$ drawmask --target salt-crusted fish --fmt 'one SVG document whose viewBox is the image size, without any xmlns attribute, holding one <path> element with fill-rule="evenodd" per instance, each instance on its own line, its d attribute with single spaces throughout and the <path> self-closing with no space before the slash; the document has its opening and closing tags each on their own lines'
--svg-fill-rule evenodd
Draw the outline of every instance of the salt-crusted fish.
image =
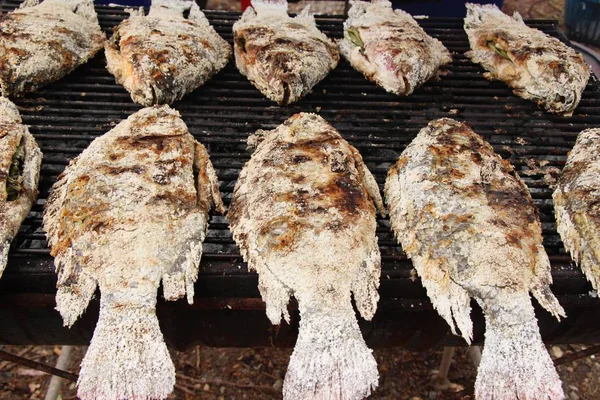
<svg viewBox="0 0 600 400">
<path fill-rule="evenodd" d="M 528 27 L 517 12 L 512 18 L 502 12 L 494 5 L 467 4 L 467 15 L 464 21 L 464 27 L 469 39 L 471 50 L 467 54 L 473 62 L 478 63 L 488 71 L 484 76 L 489 79 L 498 79 L 511 87 L 516 95 L 535 102 L 549 112 L 570 117 L 578 104 L 590 76 L 589 67 L 585 64 L 582 55 L 555 38 L 551 37 L 536 29 Z"/>
<path fill-rule="evenodd" d="M 429 36 L 408 13 L 401 10 L 393 10 L 391 2 L 386 0 L 367 2 L 358 0 L 353 2 L 348 14 L 348 18 L 344 23 L 344 38 L 340 42 L 340 50 L 342 54 L 354 68 L 390 93 L 407 96 L 426 81 L 438 76 L 439 68 L 453 61 L 450 53 L 440 41 Z"/>
<path fill-rule="evenodd" d="M 18 109 L 14 104 L 4 97 L 0 97 L 0 278 L 7 264 L 7 258 L 10 245 L 17 233 L 21 224 L 29 212 L 37 196 L 37 191 L 42 155 L 33 137 L 27 128 L 22 122 Z"/>
<path fill-rule="evenodd" d="M 24 93 L 33 91 L 66 75 L 95 55 L 104 46 L 105 36 L 99 25 L 93 0 L 45 0 L 40 4 L 38 0 L 26 0 L 19 9 L 0 16 L 0 83 L 3 96 L 18 96 Z"/>
<path fill-rule="evenodd" d="M 600 128 L 585 130 L 579 134 L 575 146 L 570 152 L 563 172 L 553 196 L 558 231 L 564 243 L 565 247 L 582 270 L 597 292 L 600 288 Z"/>
<path fill-rule="evenodd" d="M 283 387 L 284 399 L 363 399 L 378 385 L 377 363 L 362 337 L 351 301 L 352 293 L 358 310 L 364 318 L 371 319 L 377 308 L 380 271 L 380 256 L 376 234 L 376 207 L 383 213 L 383 206 L 377 184 L 356 149 L 348 144 L 332 126 L 316 114 L 299 113 L 293 116 L 272 131 L 257 131 L 247 142 L 256 149 L 250 160 L 244 167 L 237 181 L 228 215 L 233 237 L 249 267 L 259 273 L 259 289 L 267 308 L 267 315 L 273 324 L 279 324 L 282 316 L 289 322 L 287 306 L 291 294 L 298 300 L 301 319 L 299 336 L 288 368 Z"/>
<path fill-rule="evenodd" d="M 172 0 L 153 0 L 148 16 L 144 16 L 143 9 L 133 12 L 131 17 L 114 28 L 113 37 L 104 45 L 108 69 L 131 94 L 133 101 L 143 105 L 170 104 L 204 84 L 226 65 L 231 55 L 231 47 L 214 29 L 194 1 Z M 190 11 L 185 18 L 184 11 Z"/>
<path fill-rule="evenodd" d="M 240 20 L 233 25 L 234 51 L 237 69 L 244 75 L 267 97 L 281 105 L 286 105 L 297 101 L 305 95 L 331 71 L 336 67 L 339 60 L 339 52 L 337 46 L 318 29 L 313 16 L 308 13 L 308 7 L 293 19 L 287 15 L 287 0 L 252 0 L 252 7 L 247 8 Z"/>
<path fill-rule="evenodd" d="M 194 289 L 210 209 L 223 210 L 217 178 L 205 148 L 193 138 L 176 110 L 163 106 L 142 109 L 93 142 L 67 168 L 55 184 L 47 201 L 43 220 L 58 274 L 57 309 L 61 314 L 66 326 L 71 326 L 83 312 L 98 286 L 101 292 L 99 319 L 90 346 L 82 363 L 78 384 L 78 395 L 82 400 L 103 399 L 164 399 L 172 391 L 175 380 L 175 370 L 162 336 L 155 312 L 157 290 L 161 281 L 165 300 L 175 300 L 187 294 L 188 303 L 193 303 Z"/>
<path fill-rule="evenodd" d="M 529 293 L 530 291 L 542 306 L 556 317 L 564 316 L 564 311 L 551 291 L 550 263 L 542 244 L 541 227 L 537 211 L 527 187 L 510 164 L 495 153 L 492 147 L 466 125 L 449 119 L 431 121 L 417 136 L 389 171 L 385 186 L 386 200 L 389 208 L 391 225 L 406 254 L 410 257 L 434 306 L 456 334 L 456 326 L 466 341 L 471 343 L 472 327 L 470 301 L 473 297 L 483 309 L 486 320 L 485 344 L 475 386 L 476 399 L 514 400 L 518 399 L 541 400 L 565 399 L 560 380 L 541 338 Z"/>
</svg>

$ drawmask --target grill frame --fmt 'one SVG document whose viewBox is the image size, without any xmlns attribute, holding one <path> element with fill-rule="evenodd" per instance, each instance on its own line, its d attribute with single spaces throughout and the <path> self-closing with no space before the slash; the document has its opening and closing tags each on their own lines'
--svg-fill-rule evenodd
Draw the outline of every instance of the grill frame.
<svg viewBox="0 0 600 400">
<path fill-rule="evenodd" d="M 294 113 L 302 111 L 317 112 L 339 130 L 343 137 L 358 149 L 382 188 L 386 171 L 404 148 L 431 119 L 449 117 L 467 122 L 489 142 L 500 155 L 509 159 L 528 185 L 541 216 L 545 244 L 552 263 L 553 290 L 572 318 L 557 324 L 543 312 L 538 312 L 544 338 L 553 342 L 594 341 L 600 336 L 600 328 L 587 326 L 584 320 L 600 312 L 597 299 L 589 295 L 591 287 L 563 249 L 555 227 L 549 189 L 541 172 L 535 173 L 535 163 L 548 161 L 548 166 L 562 168 L 578 133 L 585 128 L 600 125 L 600 82 L 593 76 L 573 117 L 567 119 L 547 114 L 528 101 L 516 97 L 503 83 L 486 81 L 481 74 L 483 70 L 463 56 L 469 45 L 460 19 L 433 18 L 418 20 L 425 30 L 442 41 L 453 54 L 453 63 L 439 81 L 429 82 L 406 99 L 391 95 L 369 82 L 344 61 L 308 95 L 297 104 L 282 108 L 266 99 L 236 70 L 233 62 L 207 84 L 173 105 L 179 111 L 194 137 L 206 146 L 217 172 L 224 201 L 229 203 L 237 175 L 250 154 L 245 148 L 245 138 L 257 129 L 272 129 Z M 0 284 L 0 318 L 5 322 L 0 329 L 0 343 L 87 343 L 97 317 L 97 304 L 93 303 L 76 330 L 67 331 L 60 327 L 58 314 L 52 310 L 56 279 L 40 223 L 44 200 L 61 170 L 94 139 L 140 108 L 104 68 L 104 55 L 100 54 L 70 75 L 55 83 L 15 101 L 44 153 L 39 198 L 11 246 L 8 265 Z M 187 306 L 183 301 L 159 304 L 159 315 L 167 339 L 178 348 L 185 348 L 198 341 L 215 345 L 289 344 L 293 342 L 297 320 L 290 327 L 284 324 L 275 336 L 263 334 L 271 329 L 259 298 L 256 274 L 248 272 L 227 229 L 225 217 L 212 215 L 196 288 L 195 306 Z M 448 343 L 458 342 L 446 335 L 447 327 L 434 312 L 418 279 L 412 279 L 411 265 L 389 231 L 389 220 L 379 218 L 378 233 L 382 254 L 381 300 L 378 314 L 373 322 L 362 325 L 370 345 L 405 345 L 419 347 L 444 340 Z M 240 13 L 206 11 L 206 15 L 219 33 L 231 43 L 231 26 Z M 106 33 L 126 16 L 124 8 L 96 5 L 101 25 Z M 341 38 L 343 16 L 317 16 L 317 24 L 331 38 Z M 224 334 L 231 318 L 254 326 L 245 340 Z M 535 20 L 527 23 L 567 42 L 554 20 Z M 197 336 L 181 333 L 190 319 L 205 319 L 222 328 L 199 328 Z M 483 320 L 475 306 L 476 340 L 482 340 Z M 17 0 L 1 0 L 0 11 L 5 12 L 17 7 Z M 28 317 L 40 325 L 31 324 L 22 314 L 37 311 L 41 314 Z M 417 321 L 412 328 L 405 327 L 406 320 Z M 46 332 L 39 331 L 33 326 L 45 326 Z"/>
</svg>

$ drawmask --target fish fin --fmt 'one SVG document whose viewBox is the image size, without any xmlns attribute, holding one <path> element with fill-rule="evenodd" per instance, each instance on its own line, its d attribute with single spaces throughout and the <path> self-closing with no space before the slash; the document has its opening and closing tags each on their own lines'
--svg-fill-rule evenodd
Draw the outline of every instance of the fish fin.
<svg viewBox="0 0 600 400">
<path fill-rule="evenodd" d="M 307 25 L 317 27 L 316 22 L 313 14 L 310 13 L 310 5 L 308 5 L 300 11 L 294 19 L 297 22 L 304 23 L 302 24 Z"/>
<path fill-rule="evenodd" d="M 197 3 L 193 2 L 191 5 L 190 10 L 188 17 L 188 20 L 190 20 L 194 21 L 200 25 L 205 26 L 210 26 L 210 23 L 205 15 L 201 10 Z"/>
<path fill-rule="evenodd" d="M 59 241 L 60 225 L 60 215 L 64 203 L 66 199 L 69 183 L 69 179 L 70 171 L 74 169 L 79 159 L 79 156 L 72 160 L 62 173 L 57 178 L 57 180 L 52 187 L 48 198 L 44 206 L 43 219 L 43 224 L 50 247 L 52 247 Z"/>
<path fill-rule="evenodd" d="M 560 379 L 540 335 L 532 303 L 528 293 L 500 292 L 490 301 L 480 301 L 484 310 L 486 321 L 485 341 L 475 384 L 475 398 L 482 400 L 501 399 L 564 400 L 565 399 Z"/>
<path fill-rule="evenodd" d="M 97 14 L 94 5 L 94 0 L 67 0 L 72 4 L 74 13 L 92 22 L 99 24 Z"/>
<path fill-rule="evenodd" d="M 258 15 L 269 14 L 285 14 L 287 17 L 288 4 L 287 0 L 251 0 L 252 7 Z"/>
<path fill-rule="evenodd" d="M 255 133 L 248 136 L 247 143 L 248 148 L 252 149 L 256 149 L 263 141 L 267 135 L 271 134 L 274 130 L 264 130 L 260 129 L 255 132 Z"/>
<path fill-rule="evenodd" d="M 540 255 L 537 260 L 533 279 L 531 280 L 530 291 L 544 309 L 551 313 L 554 317 L 560 320 L 560 317 L 567 317 L 564 310 L 550 289 L 552 281 L 550 262 L 542 245 L 538 245 L 538 255 Z"/>
<path fill-rule="evenodd" d="M 448 273 L 443 270 L 439 265 L 430 261 L 426 261 L 423 263 L 415 262 L 415 265 L 425 265 L 425 267 L 417 271 L 421 277 L 422 282 L 433 305 L 441 317 L 445 319 L 454 335 L 460 334 L 470 346 L 473 338 L 473 325 L 470 317 L 471 309 L 471 299 L 467 291 L 451 279 Z M 427 274 L 421 273 L 427 270 Z"/>
<path fill-rule="evenodd" d="M 78 397 L 82 400 L 109 399 L 165 399 L 172 392 L 175 382 L 175 369 L 164 341 L 155 312 L 155 306 L 144 305 L 112 304 L 105 300 L 106 295 L 101 297 L 100 314 L 90 345 L 82 362 L 78 383 Z"/>
<path fill-rule="evenodd" d="M 300 298 L 300 325 L 298 338 L 289 363 L 283 386 L 283 399 L 364 399 L 378 386 L 379 376 L 376 363 L 371 350 L 367 346 L 363 338 L 350 302 L 347 306 L 329 310 L 305 309 Z"/>
<path fill-rule="evenodd" d="M 187 294 L 187 300 L 189 304 L 193 304 L 194 294 L 194 285 L 197 279 L 199 270 L 199 266 L 202 254 L 202 244 L 204 237 L 195 242 L 190 242 L 189 247 L 185 254 L 171 271 L 167 272 L 162 276 L 163 292 L 163 297 L 168 301 L 173 301 L 178 299 Z"/>
<path fill-rule="evenodd" d="M 553 195 L 555 213 L 557 224 L 557 230 L 560 235 L 566 249 L 570 254 L 574 262 L 579 265 L 583 273 L 591 283 L 594 290 L 600 290 L 600 257 L 597 257 L 595 251 L 598 247 L 597 229 L 591 225 L 585 213 L 574 211 L 569 207 L 568 194 L 564 193 L 563 187 L 559 186 L 555 191 Z M 600 250 L 596 251 L 600 254 Z M 592 245 L 585 245 L 591 243 Z"/>
<path fill-rule="evenodd" d="M 143 7 L 139 6 L 141 7 L 135 8 L 125 8 L 124 11 L 129 14 L 129 17 L 141 16 L 145 16 L 145 12 Z"/>
<path fill-rule="evenodd" d="M 352 147 L 353 152 L 355 156 L 355 161 L 360 174 L 367 190 L 378 211 L 381 216 L 387 216 L 387 211 L 383 203 L 382 197 L 380 192 L 379 187 L 375 179 L 370 171 L 364 163 L 362 158 L 356 149 Z"/>
<path fill-rule="evenodd" d="M 207 212 L 212 209 L 223 215 L 225 210 L 222 198 L 221 197 L 219 187 L 218 178 L 211 162 L 206 148 L 200 143 L 196 141 L 195 144 L 195 151 L 194 164 L 198 171 L 198 185 L 197 189 L 198 195 L 198 204 L 204 208 Z"/>
<path fill-rule="evenodd" d="M 362 317 L 367 320 L 371 320 L 377 309 L 377 305 L 379 298 L 378 287 L 379 289 L 381 270 L 381 260 L 379 250 L 377 244 L 377 238 L 374 238 L 373 250 L 370 254 L 370 257 L 362 264 L 352 283 L 351 289 L 354 296 L 356 306 Z"/>
<path fill-rule="evenodd" d="M 20 4 L 19 9 L 22 9 L 36 6 L 40 4 L 40 0 L 25 0 Z"/>
<path fill-rule="evenodd" d="M 182 17 L 184 12 L 184 11 L 189 9 L 194 2 L 187 0 L 152 0 L 149 15 L 151 15 L 157 11 L 161 8 L 173 10 L 179 12 Z"/>
<path fill-rule="evenodd" d="M 74 260 L 71 256 L 72 248 L 69 248 L 66 254 L 61 255 L 57 261 L 57 271 L 58 277 L 56 299 L 56 309 L 62 316 L 64 326 L 71 327 L 86 309 L 95 292 L 97 285 L 96 280 L 91 276 L 82 270 L 80 266 L 73 264 Z"/>
<path fill-rule="evenodd" d="M 279 325 L 282 318 L 288 323 L 290 322 L 290 316 L 287 308 L 292 291 L 279 280 L 275 274 L 273 274 L 267 265 L 258 268 L 259 278 L 258 288 L 262 298 L 266 305 L 266 314 L 272 324 Z M 256 265 L 253 263 L 249 262 L 248 265 Z"/>
<path fill-rule="evenodd" d="M 513 19 L 518 22 L 519 22 L 524 25 L 525 25 L 524 21 L 520 13 L 516 11 L 513 14 Z"/>
</svg>

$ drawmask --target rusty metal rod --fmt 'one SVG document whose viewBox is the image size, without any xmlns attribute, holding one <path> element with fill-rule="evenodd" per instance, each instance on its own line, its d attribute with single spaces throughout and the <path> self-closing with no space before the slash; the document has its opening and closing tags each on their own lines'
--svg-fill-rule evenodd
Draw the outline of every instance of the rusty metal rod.
<svg viewBox="0 0 600 400">
<path fill-rule="evenodd" d="M 592 347 L 558 358 L 554 360 L 554 365 L 557 366 L 572 362 L 580 359 L 584 358 L 600 353 L 600 344 Z"/>
<path fill-rule="evenodd" d="M 0 359 L 26 366 L 30 368 L 34 369 L 53 375 L 72 381 L 77 382 L 78 378 L 78 375 L 74 374 L 31 360 L 0 350 Z"/>
</svg>

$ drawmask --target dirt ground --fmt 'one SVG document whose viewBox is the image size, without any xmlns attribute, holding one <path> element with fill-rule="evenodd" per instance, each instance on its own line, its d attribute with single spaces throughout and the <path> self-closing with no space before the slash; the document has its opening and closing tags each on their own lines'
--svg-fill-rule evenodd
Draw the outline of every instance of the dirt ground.
<svg viewBox="0 0 600 400">
<path fill-rule="evenodd" d="M 172 352 L 177 372 L 177 384 L 171 400 L 279 399 L 291 349 L 258 348 L 254 349 L 223 349 L 198 347 L 186 353 Z M 398 348 L 374 349 L 380 375 L 379 387 L 369 399 L 404 400 L 462 400 L 473 399 L 470 393 L 475 377 L 475 368 L 466 353 L 466 348 L 458 348 L 450 368 L 449 379 L 454 384 L 450 390 L 442 391 L 435 388 L 431 379 L 435 374 L 441 359 L 442 349 L 438 348 L 420 353 L 414 353 Z M 44 399 L 49 380 L 49 376 L 28 368 L 0 361 L 0 400 Z M 592 400 L 600 398 L 600 364 L 594 356 L 558 368 L 566 392 L 570 400 Z M 48 346 L 5 346 L 3 350 L 51 365 L 55 363 L 61 348 Z M 75 347 L 69 369 L 70 372 L 77 373 L 85 348 Z M 549 349 L 554 358 L 586 347 L 580 346 L 556 346 Z M 60 400 L 76 399 L 75 383 L 65 382 L 61 394 Z"/>
<path fill-rule="evenodd" d="M 204 347 L 198 347 L 186 353 L 172 352 L 177 371 L 177 384 L 174 392 L 168 399 L 175 400 L 276 399 L 281 398 L 281 389 L 291 350 L 266 348 L 221 349 Z M 443 348 L 437 348 L 421 353 L 413 353 L 400 348 L 374 349 L 380 374 L 379 388 L 370 399 L 429 400 L 472 399 L 469 388 L 473 385 L 476 371 L 466 352 L 466 348 L 458 348 L 450 369 L 449 378 L 455 384 L 451 390 L 441 391 L 435 388 L 431 379 L 439 365 Z M 49 379 L 48 375 L 31 369 L 0 361 L 0 400 L 44 399 Z M 596 357 L 592 356 L 558 368 L 566 394 L 570 400 L 594 400 L 600 398 L 600 364 Z M 565 0 L 506 0 L 504 8 L 506 12 L 518 11 L 526 18 L 553 18 L 562 21 Z M 4 346 L 2 350 L 54 366 L 61 347 L 43 346 Z M 235 11 L 239 10 L 239 0 L 209 0 L 207 8 Z M 548 349 L 554 358 L 586 348 L 580 345 L 554 346 Z M 333 1 L 312 2 L 314 11 L 338 13 L 339 2 Z M 85 348 L 76 346 L 68 371 L 78 373 Z M 76 399 L 74 383 L 65 382 L 61 394 L 60 400 Z M 292 12 L 302 9 L 304 1 L 293 5 Z"/>
</svg>

